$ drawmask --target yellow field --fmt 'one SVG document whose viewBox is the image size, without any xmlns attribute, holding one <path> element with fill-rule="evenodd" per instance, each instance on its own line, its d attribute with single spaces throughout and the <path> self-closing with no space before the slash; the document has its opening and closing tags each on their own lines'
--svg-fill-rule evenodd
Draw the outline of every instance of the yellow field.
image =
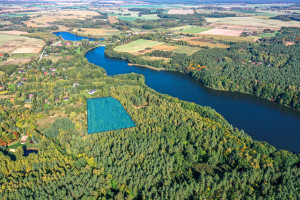
<svg viewBox="0 0 300 200">
<path fill-rule="evenodd" d="M 105 35 L 111 35 L 119 33 L 119 30 L 118 29 L 114 29 L 110 27 L 106 27 L 108 28 L 81 28 L 81 31 L 77 30 L 79 29 L 76 29 L 76 28 L 72 31 L 81 35 L 89 35 L 93 36 L 92 35 L 96 36 Z"/>
<path fill-rule="evenodd" d="M 40 51 L 41 51 L 45 44 L 43 40 L 21 36 L 6 34 L 0 33 L 0 52 L 3 53 L 9 53 L 10 57 L 5 61 L 1 63 L 1 65 L 12 64 L 16 64 L 20 65 L 30 61 L 38 56 Z"/>
<path fill-rule="evenodd" d="M 224 18 L 206 18 L 207 22 L 211 23 L 226 24 L 242 25 L 243 27 L 244 25 L 251 26 L 267 28 L 270 28 L 279 29 L 284 26 L 293 27 L 300 27 L 300 22 L 298 21 L 289 21 L 288 23 L 283 21 L 270 19 L 263 19 L 255 17 L 228 17 Z"/>
<path fill-rule="evenodd" d="M 49 12 L 46 12 L 41 15 L 43 16 L 37 17 L 30 18 L 30 20 L 26 22 L 27 26 L 38 27 L 47 25 L 47 23 L 53 23 L 53 22 L 65 19 L 84 19 L 87 17 L 95 16 L 100 15 L 99 13 L 92 11 L 70 10 L 68 11 Z"/>
</svg>

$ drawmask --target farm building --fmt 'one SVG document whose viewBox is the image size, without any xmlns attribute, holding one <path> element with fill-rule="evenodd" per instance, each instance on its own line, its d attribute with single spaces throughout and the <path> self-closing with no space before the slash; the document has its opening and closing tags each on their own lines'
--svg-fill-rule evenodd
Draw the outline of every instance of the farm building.
<svg viewBox="0 0 300 200">
<path fill-rule="evenodd" d="M 28 136 L 26 135 L 27 136 L 22 136 L 20 143 L 23 144 L 25 144 L 27 140 Z"/>
<path fill-rule="evenodd" d="M 7 88 L 3 85 L 0 85 L 0 91 L 2 91 L 6 89 Z"/>
<path fill-rule="evenodd" d="M 87 93 L 89 94 L 93 94 L 97 92 L 97 90 L 95 89 L 92 90 Z"/>
</svg>

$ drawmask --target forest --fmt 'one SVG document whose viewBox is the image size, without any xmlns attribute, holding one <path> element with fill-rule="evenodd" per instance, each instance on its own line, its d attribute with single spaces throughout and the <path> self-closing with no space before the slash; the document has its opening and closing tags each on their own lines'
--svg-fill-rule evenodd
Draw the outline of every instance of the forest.
<svg viewBox="0 0 300 200">
<path fill-rule="evenodd" d="M 278 151 L 272 146 L 264 142 L 254 141 L 247 134 L 231 125 L 219 114 L 209 107 L 204 107 L 155 92 L 146 86 L 144 77 L 137 74 L 106 76 L 103 69 L 88 62 L 83 53 L 95 45 L 84 41 L 79 47 L 72 46 L 61 50 L 59 60 L 55 62 L 44 59 L 26 66 L 20 78 L 27 78 L 26 84 L 8 90 L 15 93 L 15 102 L 8 99 L 0 100 L 1 112 L 0 120 L 2 132 L 9 134 L 14 130 L 19 134 L 28 132 L 38 144 L 39 153 L 23 156 L 24 147 L 18 147 L 15 153 L 8 152 L 8 147 L 2 146 L 0 150 L 0 199 L 49 199 L 49 195 L 58 199 L 299 199 L 299 182 L 300 168 L 299 155 L 283 150 Z M 126 129 L 87 135 L 86 118 L 86 104 L 87 98 L 105 97 L 110 96 L 120 101 L 137 126 Z M 50 122 L 51 116 L 62 116 L 41 130 L 39 125 L 40 121 Z M 220 51 L 213 59 L 225 56 L 234 60 L 234 55 L 228 54 L 225 49 Z M 30 93 L 34 94 L 31 107 L 24 107 L 25 100 Z M 7 75 L 1 80 L 7 84 L 16 81 L 17 77 Z M 89 96 L 86 91 L 92 89 L 99 89 L 93 96 Z M 53 74 L 44 73 L 52 69 L 57 69 Z M 195 59 L 200 56 L 196 54 L 190 58 Z M 201 61 L 195 60 L 195 65 Z M 75 82 L 78 86 L 72 87 Z M 270 51 L 270 56 L 275 50 Z M 65 97 L 69 98 L 66 102 Z"/>
<path fill-rule="evenodd" d="M 173 69 L 189 75 L 202 83 L 208 87 L 219 90 L 226 90 L 236 92 L 248 93 L 292 107 L 298 110 L 300 109 L 300 84 L 299 79 L 300 73 L 299 60 L 300 56 L 299 41 L 294 45 L 285 47 L 284 42 L 290 41 L 294 41 L 295 28 L 282 28 L 279 34 L 272 38 L 264 38 L 259 41 L 254 43 L 246 42 L 241 43 L 227 42 L 230 48 L 226 49 L 201 47 L 201 49 L 192 55 L 181 54 L 157 50 L 147 54 L 150 56 L 171 58 L 169 63 L 159 60 L 153 61 L 144 59 L 140 56 L 136 56 L 126 53 L 113 51 L 114 46 L 108 47 L 105 52 L 107 56 L 113 57 L 124 58 L 135 64 L 148 65 L 159 68 Z M 167 42 L 171 42 L 168 38 L 158 34 L 150 36 L 133 36 L 132 41 L 138 37 Z M 299 28 L 296 37 L 296 39 L 299 35 L 300 30 Z M 181 45 L 187 45 L 185 42 Z M 176 44 L 182 44 L 177 42 Z"/>
</svg>

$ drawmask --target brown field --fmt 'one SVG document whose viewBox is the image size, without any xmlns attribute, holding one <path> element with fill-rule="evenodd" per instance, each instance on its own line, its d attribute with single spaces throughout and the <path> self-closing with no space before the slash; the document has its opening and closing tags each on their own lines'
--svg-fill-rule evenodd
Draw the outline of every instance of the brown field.
<svg viewBox="0 0 300 200">
<path fill-rule="evenodd" d="M 0 33 L 0 49 L 1 53 L 9 53 L 10 57 L 5 61 L 0 64 L 3 65 L 7 65 L 12 64 L 21 65 L 30 61 L 38 57 L 39 53 L 42 49 L 44 47 L 45 43 L 43 40 L 22 36 L 6 34 Z"/>
<path fill-rule="evenodd" d="M 151 49 L 147 50 L 143 50 L 138 52 L 137 54 L 144 54 L 149 53 L 155 50 L 168 51 L 172 51 L 178 48 L 179 47 L 173 46 L 172 46 L 165 44 L 160 44 L 162 45 L 157 45 L 152 47 Z"/>
<path fill-rule="evenodd" d="M 202 34 L 202 35 L 204 38 L 208 38 L 216 40 L 229 41 L 236 42 L 240 42 L 245 41 L 252 42 L 256 40 L 258 40 L 256 39 L 260 37 L 251 36 L 253 37 L 238 37 L 232 36 L 216 35 L 211 35 L 205 34 L 207 35 Z"/>
<path fill-rule="evenodd" d="M 117 18 L 117 16 L 110 16 L 108 17 L 111 24 L 118 23 L 119 21 Z"/>
<path fill-rule="evenodd" d="M 211 30 L 210 30 L 199 33 L 199 34 L 203 35 L 201 34 L 208 35 L 215 35 L 230 36 L 239 37 L 243 31 L 241 30 L 237 30 L 221 29 L 216 28 Z"/>
<path fill-rule="evenodd" d="M 14 30 L 16 31 L 0 31 L 0 33 L 8 34 L 13 35 L 18 35 L 18 36 L 22 34 L 27 34 L 27 32 L 23 31 L 18 31 Z"/>
<path fill-rule="evenodd" d="M 104 28 L 81 28 L 81 31 L 79 31 L 79 30 L 75 28 L 73 31 L 76 33 L 83 35 L 92 35 L 96 36 L 105 35 L 111 35 L 115 34 L 119 32 L 119 30 L 111 28 L 112 27 L 108 27 Z"/>
<path fill-rule="evenodd" d="M 45 44 L 42 40 L 37 39 L 33 38 L 28 38 L 24 37 L 24 39 L 17 39 L 5 42 L 0 46 L 1 52 L 5 52 L 14 54 L 23 53 L 39 53 Z"/>
<path fill-rule="evenodd" d="M 170 9 L 168 12 L 168 14 L 177 14 L 181 15 L 194 14 L 194 11 L 190 9 Z"/>
<path fill-rule="evenodd" d="M 99 13 L 92 11 L 87 11 L 69 10 L 71 11 L 67 11 L 49 12 L 45 12 L 42 16 L 38 17 L 34 17 L 30 18 L 30 21 L 24 22 L 28 25 L 27 26 L 37 27 L 40 26 L 44 26 L 48 24 L 49 23 L 53 23 L 53 22 L 65 19 L 84 19 L 87 17 L 95 16 L 100 15 Z"/>
<path fill-rule="evenodd" d="M 29 62 L 33 59 L 29 58 L 9 58 L 9 59 L 1 63 L 0 65 L 21 65 Z"/>
<path fill-rule="evenodd" d="M 211 48 L 216 48 L 214 47 L 221 48 L 229 48 L 229 46 L 221 43 L 216 42 L 215 40 L 202 37 L 189 37 L 187 38 L 182 39 L 180 40 L 186 41 L 190 44 L 192 45 L 207 46 Z"/>
<path fill-rule="evenodd" d="M 170 58 L 159 57 L 147 56 L 143 56 L 142 58 L 146 60 L 155 61 L 162 60 L 166 62 L 169 62 L 170 60 Z"/>
</svg>

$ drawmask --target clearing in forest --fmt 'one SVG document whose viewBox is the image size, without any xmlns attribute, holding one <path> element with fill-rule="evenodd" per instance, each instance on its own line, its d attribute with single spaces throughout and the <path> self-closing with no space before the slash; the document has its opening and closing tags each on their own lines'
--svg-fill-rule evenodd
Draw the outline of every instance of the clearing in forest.
<svg viewBox="0 0 300 200">
<path fill-rule="evenodd" d="M 110 131 L 119 129 L 135 127 L 134 123 L 122 105 L 119 101 L 111 97 L 105 97 L 101 98 L 87 99 L 87 112 L 88 134 L 90 134 L 100 132 Z"/>
</svg>

